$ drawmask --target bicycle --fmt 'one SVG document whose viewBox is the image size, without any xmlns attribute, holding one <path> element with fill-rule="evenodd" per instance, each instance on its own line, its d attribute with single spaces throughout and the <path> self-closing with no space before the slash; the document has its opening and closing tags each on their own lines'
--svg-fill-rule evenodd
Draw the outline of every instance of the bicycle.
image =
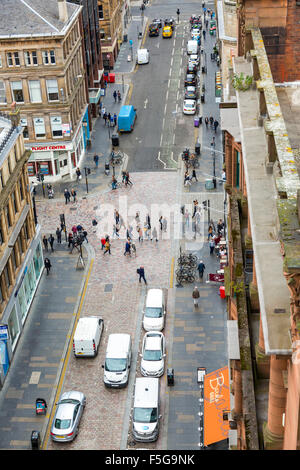
<svg viewBox="0 0 300 470">
<path fill-rule="evenodd" d="M 116 187 L 113 189 L 120 189 L 123 185 L 123 183 L 118 181 L 116 183 Z M 112 182 L 111 181 L 108 183 L 108 187 L 112 189 L 113 190 L 112 186 Z"/>
<path fill-rule="evenodd" d="M 121 164 L 124 156 L 121 151 L 116 152 L 112 151 L 111 153 L 110 160 L 111 165 L 112 163 L 117 164 Z"/>
</svg>

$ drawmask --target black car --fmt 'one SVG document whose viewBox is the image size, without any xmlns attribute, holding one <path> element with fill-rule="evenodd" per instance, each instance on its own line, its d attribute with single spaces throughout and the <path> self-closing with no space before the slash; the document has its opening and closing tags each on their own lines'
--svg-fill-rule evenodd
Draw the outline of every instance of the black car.
<svg viewBox="0 0 300 470">
<path fill-rule="evenodd" d="M 188 86 L 185 92 L 184 99 L 195 100 L 197 100 L 197 90 L 196 92 L 195 87 L 189 86 Z M 189 89 L 190 87 L 190 91 Z"/>
<path fill-rule="evenodd" d="M 164 24 L 166 26 L 171 26 L 172 30 L 174 30 L 175 24 L 174 19 L 170 18 L 169 19 L 165 19 Z"/>
<path fill-rule="evenodd" d="M 186 76 L 185 81 L 185 86 L 196 86 L 197 84 L 197 78 L 195 74 L 189 74 L 189 72 Z"/>
<path fill-rule="evenodd" d="M 158 24 L 153 23 L 149 25 L 149 36 L 159 36 L 159 28 Z"/>
<path fill-rule="evenodd" d="M 153 19 L 151 24 L 158 24 L 156 25 L 160 28 L 162 28 L 162 20 L 160 19 Z"/>
<path fill-rule="evenodd" d="M 187 74 L 189 73 L 196 74 L 197 72 L 197 66 L 194 64 L 188 64 L 187 67 Z"/>
</svg>

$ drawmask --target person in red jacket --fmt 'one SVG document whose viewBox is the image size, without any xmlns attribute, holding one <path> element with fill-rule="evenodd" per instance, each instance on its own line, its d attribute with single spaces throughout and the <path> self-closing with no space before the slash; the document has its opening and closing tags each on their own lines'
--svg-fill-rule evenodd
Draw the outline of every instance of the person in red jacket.
<svg viewBox="0 0 300 470">
<path fill-rule="evenodd" d="M 101 239 L 101 249 L 103 250 L 105 246 L 106 240 L 107 239 L 103 236 Z"/>
</svg>

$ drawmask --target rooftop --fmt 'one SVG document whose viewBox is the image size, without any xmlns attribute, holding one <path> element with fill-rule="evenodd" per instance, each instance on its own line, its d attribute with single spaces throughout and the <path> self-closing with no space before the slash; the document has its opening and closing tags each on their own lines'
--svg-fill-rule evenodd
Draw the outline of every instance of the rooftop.
<svg viewBox="0 0 300 470">
<path fill-rule="evenodd" d="M 0 31 L 0 38 L 9 37 L 52 35 L 63 34 L 68 28 L 74 17 L 81 8 L 80 6 L 67 2 L 68 21 L 65 23 L 59 20 L 58 4 L 57 0 L 1 0 Z"/>
</svg>

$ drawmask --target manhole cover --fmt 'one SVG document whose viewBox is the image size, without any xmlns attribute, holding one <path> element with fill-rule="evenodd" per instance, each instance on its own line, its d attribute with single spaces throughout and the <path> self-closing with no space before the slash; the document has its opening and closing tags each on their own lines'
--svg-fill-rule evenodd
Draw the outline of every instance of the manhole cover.
<svg viewBox="0 0 300 470">
<path fill-rule="evenodd" d="M 106 284 L 104 290 L 104 292 L 111 292 L 113 288 L 113 284 Z"/>
</svg>

